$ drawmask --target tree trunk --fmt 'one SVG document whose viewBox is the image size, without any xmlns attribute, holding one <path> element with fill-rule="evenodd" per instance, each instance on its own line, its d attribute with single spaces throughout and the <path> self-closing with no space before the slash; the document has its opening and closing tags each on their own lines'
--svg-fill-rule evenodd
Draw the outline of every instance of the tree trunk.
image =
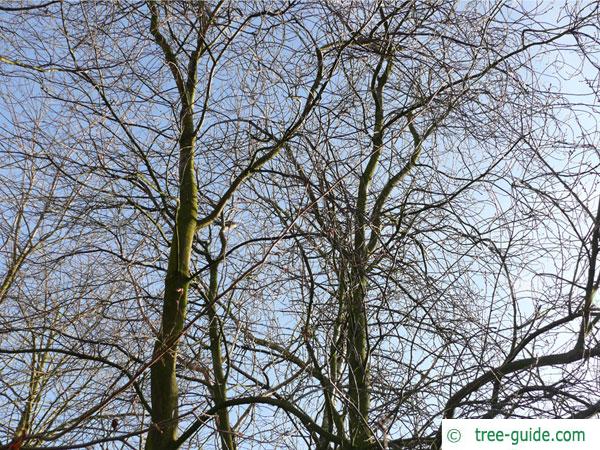
<svg viewBox="0 0 600 450">
<path fill-rule="evenodd" d="M 195 140 L 191 107 L 182 113 L 183 130 L 180 139 L 179 178 L 179 203 L 177 211 L 166 276 L 161 329 L 154 348 L 154 363 L 151 370 L 152 427 L 149 432 L 145 450 L 164 450 L 173 448 L 177 436 L 178 418 L 178 391 L 176 371 L 177 347 L 185 320 L 190 278 L 190 264 L 192 245 L 196 228 L 198 207 L 197 200 L 197 187 L 194 168 L 194 154 Z"/>
</svg>

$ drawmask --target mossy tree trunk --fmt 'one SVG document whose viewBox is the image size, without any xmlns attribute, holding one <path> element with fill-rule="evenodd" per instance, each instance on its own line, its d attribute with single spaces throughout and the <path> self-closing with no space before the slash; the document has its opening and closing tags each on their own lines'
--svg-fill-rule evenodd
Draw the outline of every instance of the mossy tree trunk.
<svg viewBox="0 0 600 450">
<path fill-rule="evenodd" d="M 203 48 L 206 27 L 199 27 L 196 50 L 189 56 L 186 80 L 182 76 L 176 56 L 166 39 L 160 32 L 158 6 L 153 2 L 149 2 L 149 7 L 151 14 L 150 30 L 156 42 L 160 46 L 178 89 L 181 105 L 180 115 L 181 127 L 179 142 L 179 185 L 178 202 L 164 285 L 164 296 L 160 330 L 155 343 L 151 376 L 152 425 L 147 437 L 146 450 L 163 450 L 175 448 L 179 420 L 178 405 L 178 387 L 176 375 L 177 351 L 185 320 L 190 280 L 190 268 L 192 249 L 198 218 L 198 191 L 194 163 L 196 136 L 194 117 L 194 102 L 197 80 L 197 64 Z M 199 16 L 206 13 L 201 6 L 198 11 Z"/>
<path fill-rule="evenodd" d="M 154 363 L 151 368 L 152 427 L 149 433 L 146 446 L 146 450 L 165 450 L 173 447 L 177 437 L 178 413 L 178 389 L 176 375 L 177 348 L 179 339 L 182 332 L 186 315 L 190 277 L 190 264 L 192 248 L 196 227 L 198 207 L 197 198 L 197 189 L 194 166 L 194 151 L 195 141 L 191 106 L 183 115 L 183 129 L 180 140 L 179 174 L 180 180 L 179 202 L 170 250 L 166 276 L 160 334 L 157 338 L 154 351 Z"/>
</svg>

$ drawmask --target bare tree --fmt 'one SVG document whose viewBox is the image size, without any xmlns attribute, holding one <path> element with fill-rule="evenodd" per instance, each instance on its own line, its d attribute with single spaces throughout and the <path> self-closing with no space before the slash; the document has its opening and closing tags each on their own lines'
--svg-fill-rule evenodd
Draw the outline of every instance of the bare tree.
<svg viewBox="0 0 600 450">
<path fill-rule="evenodd" d="M 3 198 L 10 199 L 3 214 L 4 275 L 1 358 L 6 361 L 3 440 L 15 448 L 119 448 L 174 449 L 179 447 L 362 449 L 439 447 L 442 417 L 587 417 L 600 411 L 595 364 L 600 353 L 594 297 L 600 280 L 596 267 L 600 221 L 596 124 L 593 113 L 598 44 L 598 5 L 516 5 L 445 2 L 93 2 L 24 3 L 0 8 L 3 45 L 0 73 L 12 89 L 2 99 L 14 114 L 3 117 L 2 155 Z M 26 114 L 23 98 L 40 114 Z"/>
</svg>

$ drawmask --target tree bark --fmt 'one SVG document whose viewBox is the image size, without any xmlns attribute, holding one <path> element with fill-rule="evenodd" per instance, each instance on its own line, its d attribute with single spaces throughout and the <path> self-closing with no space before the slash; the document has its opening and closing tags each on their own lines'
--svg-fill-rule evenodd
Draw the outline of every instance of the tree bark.
<svg viewBox="0 0 600 450">
<path fill-rule="evenodd" d="M 196 228 L 198 208 L 197 195 L 197 185 L 195 177 L 194 160 L 195 137 L 192 110 L 190 105 L 182 114 L 183 127 L 180 139 L 179 176 L 179 201 L 173 233 L 166 276 L 161 328 L 154 347 L 154 363 L 151 370 L 152 427 L 149 432 L 145 450 L 164 450 L 173 448 L 176 440 L 178 421 L 178 391 L 176 371 L 177 347 L 185 320 L 190 278 L 190 263 L 193 241 Z"/>
</svg>

